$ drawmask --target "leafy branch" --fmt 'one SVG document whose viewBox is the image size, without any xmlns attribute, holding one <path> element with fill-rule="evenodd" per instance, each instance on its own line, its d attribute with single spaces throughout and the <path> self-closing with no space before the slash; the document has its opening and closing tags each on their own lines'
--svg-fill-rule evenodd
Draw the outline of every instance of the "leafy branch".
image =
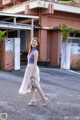
<svg viewBox="0 0 80 120">
<path fill-rule="evenodd" d="M 62 40 L 65 41 L 68 39 L 70 33 L 76 33 L 80 34 L 80 29 L 75 29 L 71 28 L 68 26 L 64 24 L 60 24 L 58 27 L 62 32 Z"/>
<path fill-rule="evenodd" d="M 0 29 L 0 41 L 1 43 L 4 39 L 6 31 L 1 31 Z"/>
</svg>

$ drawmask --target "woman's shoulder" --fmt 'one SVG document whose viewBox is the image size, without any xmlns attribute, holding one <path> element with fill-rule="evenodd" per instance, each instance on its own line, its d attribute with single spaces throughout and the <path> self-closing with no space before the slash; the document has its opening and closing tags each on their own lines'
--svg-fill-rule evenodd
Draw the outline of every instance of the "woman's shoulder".
<svg viewBox="0 0 80 120">
<path fill-rule="evenodd" d="M 34 55 L 38 55 L 38 50 L 37 49 L 34 51 Z"/>
<path fill-rule="evenodd" d="M 38 51 L 37 48 L 34 52 L 35 54 L 39 52 Z"/>
</svg>

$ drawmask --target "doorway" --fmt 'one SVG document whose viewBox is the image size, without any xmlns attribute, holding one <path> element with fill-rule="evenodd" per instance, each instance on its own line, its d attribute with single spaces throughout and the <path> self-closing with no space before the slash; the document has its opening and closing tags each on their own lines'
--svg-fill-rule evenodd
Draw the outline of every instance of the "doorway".
<svg viewBox="0 0 80 120">
<path fill-rule="evenodd" d="M 28 39 L 27 34 L 27 30 L 20 30 L 20 38 L 21 42 L 20 47 L 20 61 L 21 65 L 26 65 L 27 63 L 27 55 L 28 53 L 27 51 L 28 47 L 27 49 L 28 44 L 28 40 L 27 37 Z"/>
<path fill-rule="evenodd" d="M 51 30 L 49 31 L 48 32 L 48 45 L 47 43 L 48 47 L 46 48 L 48 48 L 47 52 L 48 54 L 48 58 L 50 62 L 50 64 L 54 67 L 59 67 L 60 61 L 60 57 L 61 43 L 61 31 L 57 30 Z"/>
</svg>

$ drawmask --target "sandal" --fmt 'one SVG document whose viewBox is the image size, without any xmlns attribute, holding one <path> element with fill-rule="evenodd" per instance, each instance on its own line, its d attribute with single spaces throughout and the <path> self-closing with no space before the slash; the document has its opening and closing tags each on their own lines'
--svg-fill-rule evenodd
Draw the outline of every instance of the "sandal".
<svg viewBox="0 0 80 120">
<path fill-rule="evenodd" d="M 46 97 L 45 96 L 45 101 L 43 101 L 43 106 L 46 107 L 47 105 L 47 103 L 49 99 Z"/>
<path fill-rule="evenodd" d="M 33 102 L 32 100 L 32 102 L 30 102 L 29 101 L 28 106 L 32 106 L 36 105 L 34 100 Z"/>
</svg>

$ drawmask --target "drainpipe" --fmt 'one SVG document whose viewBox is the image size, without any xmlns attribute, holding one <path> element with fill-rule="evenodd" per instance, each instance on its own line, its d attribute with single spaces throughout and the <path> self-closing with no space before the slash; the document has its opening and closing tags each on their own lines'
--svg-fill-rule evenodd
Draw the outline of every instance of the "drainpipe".
<svg viewBox="0 0 80 120">
<path fill-rule="evenodd" d="M 8 39 L 8 30 L 8 28 L 6 33 L 7 33 L 6 35 Z"/>
<path fill-rule="evenodd" d="M 31 41 L 34 36 L 34 19 L 32 19 L 31 22 Z"/>
<path fill-rule="evenodd" d="M 16 17 L 14 17 L 14 25 L 16 25 Z"/>
<path fill-rule="evenodd" d="M 20 38 L 20 30 L 17 30 L 17 37 Z"/>
</svg>

